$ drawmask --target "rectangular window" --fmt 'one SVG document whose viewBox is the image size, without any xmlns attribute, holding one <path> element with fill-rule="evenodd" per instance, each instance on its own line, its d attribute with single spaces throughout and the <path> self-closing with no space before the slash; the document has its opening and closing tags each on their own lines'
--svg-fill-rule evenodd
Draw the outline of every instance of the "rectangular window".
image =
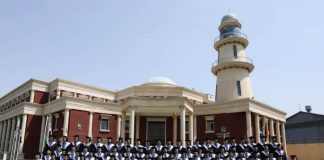
<svg viewBox="0 0 324 160">
<path fill-rule="evenodd" d="M 207 120 L 206 123 L 206 131 L 209 132 L 213 132 L 214 130 L 214 121 L 212 120 Z"/>
<path fill-rule="evenodd" d="M 236 45 L 233 45 L 233 50 L 234 58 L 237 58 L 237 49 Z"/>
<path fill-rule="evenodd" d="M 217 99 L 217 93 L 218 85 L 216 83 L 216 88 L 215 93 L 216 91 L 215 96 L 215 102 Z"/>
<path fill-rule="evenodd" d="M 125 120 L 125 132 L 128 133 L 129 131 L 130 121 L 129 120 Z"/>
<path fill-rule="evenodd" d="M 100 131 L 109 131 L 109 119 L 107 118 L 101 118 L 100 127 Z"/>
<path fill-rule="evenodd" d="M 238 97 L 239 95 L 240 97 L 242 93 L 241 92 L 241 86 L 240 81 L 238 81 L 236 82 L 237 88 Z"/>
<path fill-rule="evenodd" d="M 205 133 L 214 133 L 214 116 L 205 116 L 205 129 L 206 127 Z"/>
</svg>

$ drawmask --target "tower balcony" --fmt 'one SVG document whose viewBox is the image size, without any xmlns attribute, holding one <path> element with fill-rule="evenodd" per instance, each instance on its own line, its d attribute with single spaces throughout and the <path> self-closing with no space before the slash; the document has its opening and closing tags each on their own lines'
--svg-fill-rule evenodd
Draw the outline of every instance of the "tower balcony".
<svg viewBox="0 0 324 160">
<path fill-rule="evenodd" d="M 212 69 L 211 70 L 213 74 L 217 76 L 217 73 L 222 70 L 230 68 L 240 68 L 247 69 L 250 73 L 254 68 L 253 61 L 251 58 L 240 56 L 236 57 L 238 58 L 230 57 L 216 60 L 212 65 Z"/>
<path fill-rule="evenodd" d="M 241 32 L 226 32 L 228 33 L 224 33 L 217 37 L 214 41 L 214 47 L 218 52 L 219 50 L 219 48 L 224 45 L 230 43 L 239 43 L 243 45 L 245 47 L 247 47 L 249 42 L 248 43 L 247 36 L 247 35 Z"/>
</svg>

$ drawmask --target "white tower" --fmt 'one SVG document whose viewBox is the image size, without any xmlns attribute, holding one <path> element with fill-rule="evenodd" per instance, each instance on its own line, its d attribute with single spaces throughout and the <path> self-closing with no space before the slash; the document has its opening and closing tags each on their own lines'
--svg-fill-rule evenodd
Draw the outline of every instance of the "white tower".
<svg viewBox="0 0 324 160">
<path fill-rule="evenodd" d="M 243 98 L 252 98 L 253 96 L 250 78 L 249 75 L 252 71 L 254 67 L 252 60 L 246 56 L 245 49 L 248 45 L 248 41 L 246 35 L 241 32 L 241 25 L 235 14 L 229 13 L 223 17 L 220 25 L 218 29 L 221 35 L 215 40 L 214 47 L 218 52 L 218 60 L 213 63 L 212 69 L 212 73 L 217 76 L 216 94 L 215 99 L 218 102 L 233 100 Z"/>
</svg>

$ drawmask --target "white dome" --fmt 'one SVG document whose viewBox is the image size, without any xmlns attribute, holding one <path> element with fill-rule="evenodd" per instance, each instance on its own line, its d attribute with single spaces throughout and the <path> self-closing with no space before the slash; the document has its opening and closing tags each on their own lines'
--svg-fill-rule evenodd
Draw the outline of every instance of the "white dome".
<svg viewBox="0 0 324 160">
<path fill-rule="evenodd" d="M 170 79 L 166 77 L 162 76 L 156 76 L 151 78 L 145 83 L 143 84 L 163 84 L 176 85 L 176 83 Z"/>
<path fill-rule="evenodd" d="M 236 19 L 238 19 L 236 15 L 237 14 L 235 14 L 231 12 L 227 13 L 224 17 L 223 15 L 222 22 L 232 19 L 238 20 Z"/>
</svg>

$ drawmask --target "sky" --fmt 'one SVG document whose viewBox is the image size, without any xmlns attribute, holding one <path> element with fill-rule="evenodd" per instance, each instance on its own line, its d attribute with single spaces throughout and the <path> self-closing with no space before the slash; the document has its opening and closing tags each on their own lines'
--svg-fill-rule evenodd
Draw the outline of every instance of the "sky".
<svg viewBox="0 0 324 160">
<path fill-rule="evenodd" d="M 213 47 L 214 39 L 219 35 L 218 26 L 222 17 L 230 11 L 236 14 L 243 26 L 242 31 L 248 35 L 249 45 L 246 50 L 248 57 L 252 58 L 255 68 L 251 75 L 252 85 L 255 99 L 285 111 L 288 117 L 303 109 L 305 105 L 311 105 L 314 113 L 324 114 L 324 54 L 323 50 L 324 24 L 324 1 L 316 0 L 301 1 L 297 0 L 246 1 L 228 0 L 125 0 L 80 1 L 74 0 L 39 1 L 35 0 L 22 1 L 14 0 L 1 0 L 0 8 L 0 97 L 32 78 L 49 81 L 59 78 L 113 90 L 119 90 L 146 82 L 150 78 L 156 76 L 165 76 L 175 81 L 178 85 L 211 94 L 215 94 L 216 78 L 211 72 L 211 65 L 217 58 L 217 53 Z"/>
</svg>

